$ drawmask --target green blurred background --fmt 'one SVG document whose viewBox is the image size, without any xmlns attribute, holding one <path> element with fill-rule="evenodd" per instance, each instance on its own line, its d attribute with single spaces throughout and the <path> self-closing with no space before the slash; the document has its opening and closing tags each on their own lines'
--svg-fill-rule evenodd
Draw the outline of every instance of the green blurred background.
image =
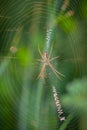
<svg viewBox="0 0 87 130">
<path fill-rule="evenodd" d="M 22 0 L 0 0 L 0 130 L 87 130 L 87 35 L 87 0 Z M 45 70 L 45 79 L 37 79 L 41 69 L 42 64 L 36 60 L 41 58 L 41 57 L 38 51 L 38 44 L 43 54 L 46 50 L 48 55 L 52 47 L 52 53 L 51 57 L 59 56 L 60 57 L 51 63 L 58 71 L 62 73 L 66 77 L 61 77 L 62 80 L 58 79 L 48 65 Z M 55 86 L 62 109 L 65 117 L 65 121 L 60 122 L 55 102 L 53 95 L 53 86 Z"/>
</svg>

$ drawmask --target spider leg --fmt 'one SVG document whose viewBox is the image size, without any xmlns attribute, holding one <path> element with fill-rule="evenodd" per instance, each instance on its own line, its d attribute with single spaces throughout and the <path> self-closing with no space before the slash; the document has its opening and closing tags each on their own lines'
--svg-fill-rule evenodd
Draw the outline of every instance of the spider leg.
<svg viewBox="0 0 87 130">
<path fill-rule="evenodd" d="M 54 68 L 55 72 L 63 77 L 65 77 L 65 76 Z"/>
<path fill-rule="evenodd" d="M 38 49 L 39 53 L 43 60 L 43 55 L 40 49 L 39 44 L 38 45 Z"/>
<path fill-rule="evenodd" d="M 58 75 L 52 65 L 51 64 L 49 65 L 52 70 L 57 77 L 61 80 L 60 76 Z"/>
<path fill-rule="evenodd" d="M 60 57 L 58 56 L 56 57 L 54 57 L 49 60 L 50 61 L 52 61 Z"/>
<path fill-rule="evenodd" d="M 37 79 L 40 78 L 44 79 L 44 72 L 46 65 L 45 63 L 44 63 L 41 69 L 41 71 L 37 78 Z"/>
<path fill-rule="evenodd" d="M 53 72 L 55 73 L 55 74 L 61 80 L 60 76 L 63 76 L 64 77 L 64 75 L 57 71 L 57 70 L 52 66 L 51 63 L 49 63 L 50 68 L 52 69 Z M 59 76 L 59 75 L 61 75 Z"/>
<path fill-rule="evenodd" d="M 37 59 L 37 61 L 41 62 L 45 62 L 41 59 Z"/>
</svg>

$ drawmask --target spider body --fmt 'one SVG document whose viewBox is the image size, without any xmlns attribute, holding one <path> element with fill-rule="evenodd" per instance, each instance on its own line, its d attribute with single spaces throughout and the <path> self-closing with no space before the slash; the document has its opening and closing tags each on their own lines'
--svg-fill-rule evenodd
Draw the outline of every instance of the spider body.
<svg viewBox="0 0 87 130">
<path fill-rule="evenodd" d="M 58 58 L 59 56 L 51 58 L 50 58 L 52 50 L 52 48 L 51 48 L 49 56 L 47 52 L 44 52 L 42 55 L 42 51 L 41 53 L 39 46 L 38 47 L 39 53 L 42 58 L 43 59 L 38 59 L 38 61 L 43 63 L 40 74 L 39 74 L 37 78 L 41 78 L 44 79 L 45 75 L 44 77 L 45 67 L 48 66 L 49 66 L 56 76 L 60 79 L 61 79 L 60 76 L 63 76 L 64 78 L 64 75 L 60 73 L 60 72 L 55 69 L 51 63 L 51 61 L 52 61 Z"/>
<path fill-rule="evenodd" d="M 46 65 L 49 65 L 49 62 L 48 55 L 45 51 L 43 55 L 43 60 Z"/>
</svg>

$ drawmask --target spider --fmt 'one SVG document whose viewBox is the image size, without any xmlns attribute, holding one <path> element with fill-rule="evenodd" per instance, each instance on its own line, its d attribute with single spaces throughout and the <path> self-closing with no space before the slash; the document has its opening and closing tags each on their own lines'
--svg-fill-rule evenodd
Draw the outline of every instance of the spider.
<svg viewBox="0 0 87 130">
<path fill-rule="evenodd" d="M 64 78 L 64 75 L 60 73 L 60 72 L 55 69 L 51 63 L 51 61 L 55 60 L 56 59 L 60 57 L 58 56 L 51 58 L 50 58 L 52 51 L 52 47 L 49 54 L 49 56 L 47 52 L 44 52 L 43 55 L 40 49 L 38 44 L 38 50 L 40 55 L 42 59 L 37 59 L 38 61 L 43 63 L 40 73 L 37 78 L 37 79 L 40 78 L 44 79 L 45 76 L 44 75 L 45 67 L 48 66 L 49 66 L 56 76 L 61 80 L 60 76 L 63 76 Z"/>
</svg>

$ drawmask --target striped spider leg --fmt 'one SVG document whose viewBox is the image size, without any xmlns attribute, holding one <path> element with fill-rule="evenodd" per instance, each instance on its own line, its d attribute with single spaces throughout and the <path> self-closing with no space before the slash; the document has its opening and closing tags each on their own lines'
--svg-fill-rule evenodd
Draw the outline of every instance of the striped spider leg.
<svg viewBox="0 0 87 130">
<path fill-rule="evenodd" d="M 55 69 L 51 63 L 51 61 L 52 61 L 58 58 L 60 56 L 58 56 L 51 58 L 50 58 L 52 51 L 52 47 L 49 54 L 49 56 L 47 52 L 44 52 L 43 55 L 38 45 L 38 50 L 40 55 L 42 59 L 37 59 L 38 61 L 43 63 L 40 73 L 37 78 L 37 79 L 40 78 L 44 79 L 45 75 L 44 77 L 45 67 L 48 66 L 49 66 L 56 76 L 61 80 L 60 76 L 63 76 L 64 78 L 64 75 L 60 73 L 60 72 Z"/>
</svg>

